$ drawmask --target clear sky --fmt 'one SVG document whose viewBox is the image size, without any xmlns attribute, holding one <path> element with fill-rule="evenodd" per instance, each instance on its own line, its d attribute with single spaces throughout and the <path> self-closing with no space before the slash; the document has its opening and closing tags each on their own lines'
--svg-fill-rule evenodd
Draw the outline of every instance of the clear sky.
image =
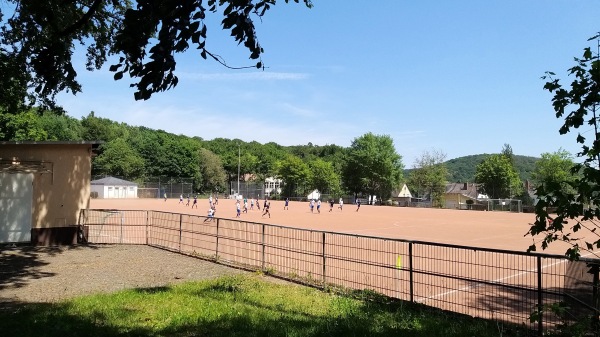
<svg viewBox="0 0 600 337">
<path fill-rule="evenodd" d="M 308 9 L 301 4 L 278 2 L 257 25 L 259 40 L 265 51 L 263 58 L 267 70 L 228 70 L 214 61 L 201 59 L 197 50 L 177 56 L 178 87 L 167 92 L 156 94 L 148 101 L 135 102 L 127 77 L 115 83 L 109 70 L 110 61 L 102 71 L 86 72 L 82 55 L 77 56 L 83 94 L 61 94 L 58 101 L 72 117 L 79 118 L 93 111 L 98 116 L 129 124 L 210 140 L 217 137 L 293 145 L 309 144 L 349 146 L 353 139 L 368 132 L 391 136 L 405 166 L 409 169 L 423 152 L 435 149 L 446 154 L 448 159 L 475 154 L 500 152 L 504 144 L 511 144 L 514 154 L 534 156 L 564 148 L 574 154 L 579 150 L 574 135 L 558 135 L 561 120 L 555 118 L 550 93 L 543 90 L 545 71 L 553 71 L 567 84 L 571 82 L 565 72 L 590 44 L 587 39 L 600 30 L 600 2 L 596 0 L 473 0 L 433 1 L 385 0 L 371 1 L 313 0 L 314 8 Z M 232 67 L 253 65 L 248 52 L 220 29 L 219 18 L 212 14 L 209 24 L 207 49 L 223 57 Z"/>
</svg>

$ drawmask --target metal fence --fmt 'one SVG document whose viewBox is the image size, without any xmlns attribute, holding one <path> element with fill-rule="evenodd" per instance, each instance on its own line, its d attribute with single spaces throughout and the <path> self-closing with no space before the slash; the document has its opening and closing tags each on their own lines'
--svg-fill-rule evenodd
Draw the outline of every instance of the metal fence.
<svg viewBox="0 0 600 337">
<path fill-rule="evenodd" d="M 539 254 L 434 243 L 336 233 L 218 218 L 210 219 L 202 216 L 154 211 L 83 210 L 80 219 L 84 239 L 91 243 L 143 244 L 253 270 L 261 270 L 267 273 L 321 287 L 338 287 L 361 290 L 371 290 L 386 296 L 481 318 L 524 325 L 541 332 L 553 328 L 563 320 L 574 321 L 584 315 L 599 314 L 599 260 L 586 259 L 576 262 L 568 261 L 564 256 Z M 546 311 L 536 323 L 530 323 L 530 315 L 536 310 L 559 302 L 568 303 L 572 309 L 561 320 Z"/>
</svg>

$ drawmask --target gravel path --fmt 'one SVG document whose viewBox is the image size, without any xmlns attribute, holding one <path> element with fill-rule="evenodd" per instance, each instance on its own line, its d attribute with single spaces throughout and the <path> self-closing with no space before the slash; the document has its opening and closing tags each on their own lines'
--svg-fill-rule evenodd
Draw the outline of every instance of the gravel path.
<svg viewBox="0 0 600 337">
<path fill-rule="evenodd" d="M 112 292 L 127 288 L 163 286 L 176 283 L 194 280 L 200 280 L 239 273 L 243 271 L 187 256 L 147 246 L 119 245 L 84 245 L 82 246 L 47 247 L 0 247 L 0 309 L 27 302 L 53 302 L 82 295 L 105 292 Z"/>
</svg>

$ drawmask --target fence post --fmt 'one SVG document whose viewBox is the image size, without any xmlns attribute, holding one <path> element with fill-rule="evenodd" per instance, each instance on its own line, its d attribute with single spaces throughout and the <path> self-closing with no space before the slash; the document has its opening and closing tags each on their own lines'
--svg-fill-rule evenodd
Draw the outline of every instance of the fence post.
<svg viewBox="0 0 600 337">
<path fill-rule="evenodd" d="M 219 245 L 219 218 L 217 218 L 216 227 L 216 237 L 215 254 L 215 261 L 218 261 L 218 255 L 219 249 L 218 251 Z"/>
<path fill-rule="evenodd" d="M 326 264 L 325 245 L 325 232 L 323 232 L 322 235 L 322 277 L 323 287 L 327 286 L 326 285 Z"/>
<path fill-rule="evenodd" d="M 124 220 L 123 211 L 120 212 L 121 217 L 120 226 L 120 244 L 124 243 L 123 242 L 123 230 Z"/>
<path fill-rule="evenodd" d="M 538 298 L 538 305 L 537 303 L 538 311 L 538 335 L 541 336 L 543 335 L 543 308 L 542 285 L 542 267 L 541 256 L 537 256 L 537 276 L 538 288 L 537 292 Z"/>
<path fill-rule="evenodd" d="M 593 306 L 596 311 L 593 315 L 593 322 L 592 322 L 594 330 L 597 331 L 600 327 L 600 274 L 600 265 L 596 264 L 592 264 L 591 271 L 593 274 Z"/>
<path fill-rule="evenodd" d="M 261 266 L 263 273 L 265 270 L 265 224 L 262 224 L 262 236 L 261 240 L 262 252 L 262 266 Z"/>
<path fill-rule="evenodd" d="M 146 211 L 146 219 L 145 228 L 146 234 L 145 232 L 146 245 L 150 244 L 149 243 L 149 215 L 150 211 Z"/>
<path fill-rule="evenodd" d="M 180 214 L 179 225 L 179 252 L 181 252 L 182 240 L 182 220 L 183 214 Z"/>
<path fill-rule="evenodd" d="M 409 241 L 409 281 L 410 303 L 414 302 L 414 290 L 413 269 L 413 243 Z"/>
</svg>

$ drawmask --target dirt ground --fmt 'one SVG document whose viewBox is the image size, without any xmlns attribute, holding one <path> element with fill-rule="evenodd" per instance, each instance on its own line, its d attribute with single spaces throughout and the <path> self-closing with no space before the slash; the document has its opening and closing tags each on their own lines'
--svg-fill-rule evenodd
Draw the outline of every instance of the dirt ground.
<svg viewBox="0 0 600 337">
<path fill-rule="evenodd" d="M 40 303 L 53 302 L 78 296 L 99 293 L 108 293 L 128 288 L 165 286 L 185 281 L 200 280 L 238 273 L 242 271 L 214 263 L 148 246 L 140 245 L 83 245 L 68 247 L 64 246 L 58 247 L 0 247 L 0 310 L 9 309 L 20 303 Z"/>
<path fill-rule="evenodd" d="M 270 217 L 262 215 L 262 199 L 260 211 L 256 209 L 241 214 L 241 220 L 310 229 L 370 236 L 397 238 L 409 240 L 444 243 L 478 247 L 524 251 L 532 244 L 534 238 L 525 235 L 535 220 L 535 215 L 531 213 L 518 213 L 399 207 L 362 205 L 357 212 L 357 205 L 345 204 L 341 211 L 336 203 L 332 211 L 327 203 L 322 204 L 320 213 L 315 210 L 311 213 L 308 202 L 290 202 L 288 210 L 284 210 L 284 201 L 271 201 Z M 207 199 L 199 199 L 197 209 L 180 203 L 178 199 L 97 199 L 91 199 L 89 208 L 102 209 L 141 210 L 158 210 L 185 214 L 206 215 L 209 207 Z M 236 212 L 235 200 L 219 199 L 215 216 L 222 218 L 235 218 Z M 563 254 L 567 247 L 557 242 L 549 247 L 544 253 Z"/>
<path fill-rule="evenodd" d="M 90 245 L 70 247 L 0 247 L 0 310 L 10 308 L 19 303 L 38 302 L 51 302 L 76 296 L 102 292 L 111 292 L 127 288 L 163 286 L 179 282 L 204 279 L 241 272 L 235 269 L 194 258 L 146 246 L 108 245 Z M 362 205 L 358 211 L 356 205 L 345 205 L 341 210 L 336 203 L 330 213 L 328 204 L 322 203 L 320 214 L 316 209 L 311 213 L 308 202 L 290 202 L 289 210 L 284 210 L 284 201 L 271 201 L 271 218 L 256 209 L 241 214 L 241 220 L 316 230 L 412 240 L 521 251 L 525 251 L 533 241 L 530 236 L 525 237 L 530 223 L 534 221 L 534 214 L 395 207 Z M 208 200 L 199 200 L 197 209 L 180 203 L 177 199 L 91 199 L 89 208 L 131 210 L 156 210 L 205 216 L 208 209 Z M 236 209 L 234 200 L 220 199 L 215 217 L 235 219 Z M 556 244 L 545 252 L 562 254 L 567 247 Z"/>
</svg>

